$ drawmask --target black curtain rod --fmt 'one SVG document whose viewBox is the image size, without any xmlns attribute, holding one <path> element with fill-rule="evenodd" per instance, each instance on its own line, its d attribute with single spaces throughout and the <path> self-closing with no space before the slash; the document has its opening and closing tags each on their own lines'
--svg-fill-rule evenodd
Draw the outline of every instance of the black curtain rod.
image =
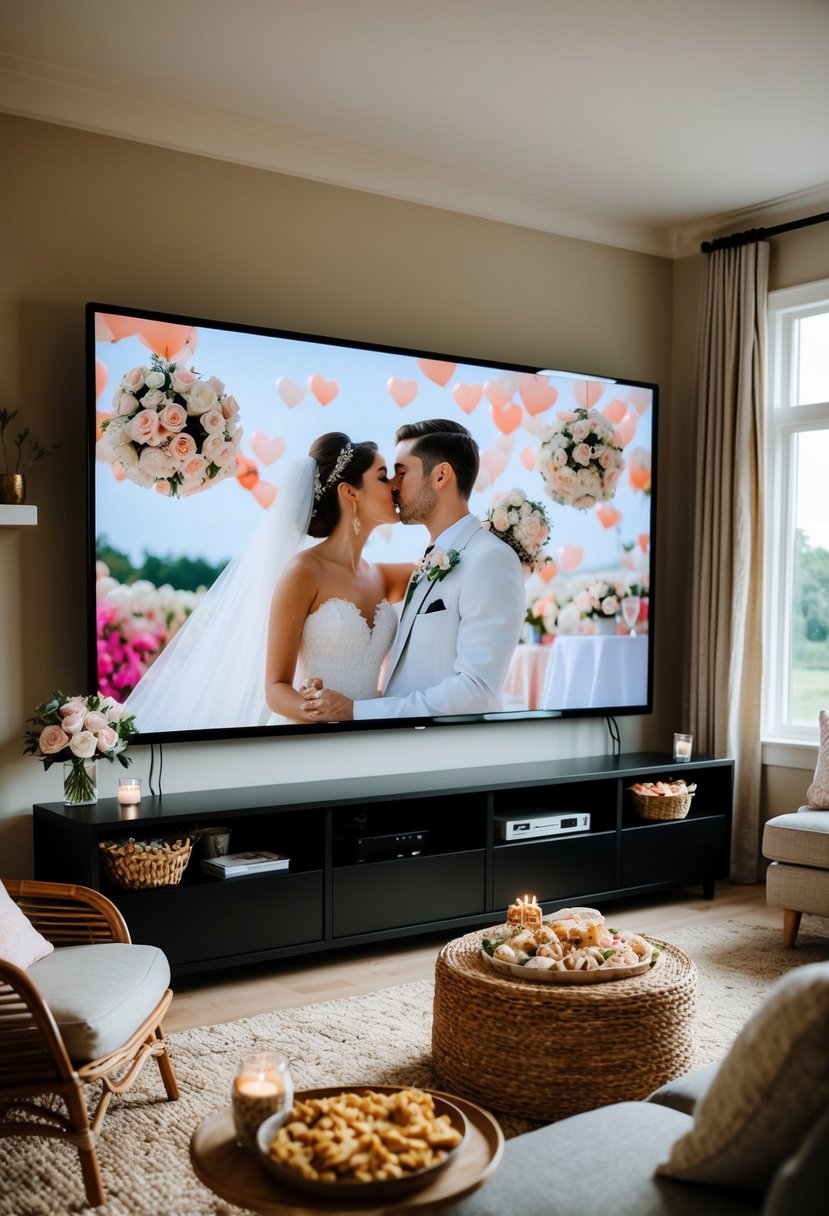
<svg viewBox="0 0 829 1216">
<path fill-rule="evenodd" d="M 733 248 L 760 241 L 790 231 L 829 221 L 829 211 L 812 216 L 768 228 L 761 228 L 753 229 L 708 241 L 702 243 L 700 248 L 703 253 L 711 253 L 719 250 Z"/>
</svg>

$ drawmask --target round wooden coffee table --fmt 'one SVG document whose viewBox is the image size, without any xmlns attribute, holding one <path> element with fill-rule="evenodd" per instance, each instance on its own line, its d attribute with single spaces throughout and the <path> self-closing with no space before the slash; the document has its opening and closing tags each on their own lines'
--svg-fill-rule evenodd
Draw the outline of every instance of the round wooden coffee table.
<svg viewBox="0 0 829 1216">
<path fill-rule="evenodd" d="M 546 1123 L 614 1102 L 643 1099 L 658 1087 L 692 1069 L 697 970 L 692 960 L 671 943 L 650 938 L 662 951 L 656 963 L 646 974 L 607 982 L 582 985 L 535 982 L 500 975 L 481 957 L 480 944 L 486 929 L 451 941 L 441 950 L 436 963 L 432 1049 L 434 1069 L 446 1089 L 500 1112 Z"/>
<path fill-rule="evenodd" d="M 236 1144 L 231 1108 L 227 1107 L 206 1118 L 194 1131 L 190 1145 L 190 1156 L 195 1174 L 204 1185 L 225 1200 L 265 1216 L 313 1216 L 347 1210 L 354 1216 L 381 1216 L 390 1210 L 389 1202 L 363 1207 L 351 1203 L 334 1208 L 332 1201 L 285 1187 L 260 1161 L 256 1155 L 241 1148 Z M 500 1166 L 504 1142 L 503 1132 L 492 1115 L 469 1101 L 443 1093 L 466 1117 L 468 1130 L 454 1160 L 425 1188 L 394 1201 L 394 1212 L 423 1212 L 459 1201 L 483 1185 Z M 294 1098 L 302 1098 L 304 1092 L 319 1094 L 316 1090 L 298 1092 Z"/>
</svg>

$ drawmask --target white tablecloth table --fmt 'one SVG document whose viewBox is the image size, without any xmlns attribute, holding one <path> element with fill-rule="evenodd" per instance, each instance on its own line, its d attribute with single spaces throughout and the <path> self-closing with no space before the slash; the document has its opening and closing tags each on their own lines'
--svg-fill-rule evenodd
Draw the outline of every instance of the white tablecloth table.
<svg viewBox="0 0 829 1216">
<path fill-rule="evenodd" d="M 539 644 L 523 643 L 517 645 L 508 672 L 503 691 L 502 701 L 504 710 L 535 710 L 540 708 L 542 694 L 552 646 Z"/>
<path fill-rule="evenodd" d="M 545 710 L 567 709 L 614 708 L 630 705 L 644 705 L 647 700 L 648 636 L 600 636 L 592 635 L 560 636 L 552 646 L 539 707 Z"/>
</svg>

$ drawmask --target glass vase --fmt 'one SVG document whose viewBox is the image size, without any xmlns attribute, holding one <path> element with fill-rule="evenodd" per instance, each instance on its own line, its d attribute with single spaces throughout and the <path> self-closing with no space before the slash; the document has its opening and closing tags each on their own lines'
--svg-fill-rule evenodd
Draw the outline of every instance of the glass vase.
<svg viewBox="0 0 829 1216">
<path fill-rule="evenodd" d="M 93 759 L 75 758 L 63 763 L 64 788 L 64 805 L 84 805 L 96 803 L 98 798 L 97 787 L 97 761 Z"/>
</svg>

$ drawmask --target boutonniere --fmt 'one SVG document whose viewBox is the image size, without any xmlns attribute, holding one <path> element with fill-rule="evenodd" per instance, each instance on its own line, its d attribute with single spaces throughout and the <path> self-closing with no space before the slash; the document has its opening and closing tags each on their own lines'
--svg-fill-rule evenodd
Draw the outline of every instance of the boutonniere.
<svg viewBox="0 0 829 1216">
<path fill-rule="evenodd" d="M 424 576 L 431 582 L 439 581 L 446 577 L 450 572 L 460 561 L 460 554 L 458 550 L 451 548 L 448 552 L 435 548 L 415 566 L 407 591 L 404 607 L 408 605 L 415 588 Z"/>
</svg>

